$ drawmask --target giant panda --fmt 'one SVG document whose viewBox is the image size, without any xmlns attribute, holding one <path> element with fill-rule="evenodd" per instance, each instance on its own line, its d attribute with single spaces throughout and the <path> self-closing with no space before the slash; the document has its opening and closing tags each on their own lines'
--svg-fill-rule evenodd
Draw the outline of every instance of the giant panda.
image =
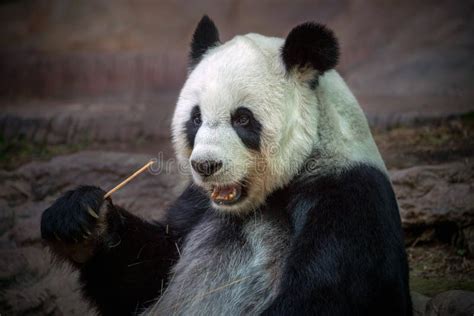
<svg viewBox="0 0 474 316">
<path fill-rule="evenodd" d="M 408 282 L 408 269 L 397 202 L 383 161 L 373 140 L 365 117 L 354 96 L 335 69 L 339 55 L 338 43 L 332 31 L 317 23 L 304 23 L 293 28 L 285 40 L 250 33 L 221 44 L 216 26 L 209 17 L 203 16 L 192 37 L 189 74 L 179 96 L 172 123 L 173 142 L 178 159 L 190 183 L 167 212 L 163 222 L 152 222 L 135 216 L 104 198 L 104 191 L 94 186 L 83 186 L 66 193 L 43 213 L 41 225 L 42 236 L 56 256 L 72 264 L 80 273 L 80 283 L 84 297 L 97 307 L 98 314 L 107 315 L 408 315 L 412 313 Z"/>
</svg>

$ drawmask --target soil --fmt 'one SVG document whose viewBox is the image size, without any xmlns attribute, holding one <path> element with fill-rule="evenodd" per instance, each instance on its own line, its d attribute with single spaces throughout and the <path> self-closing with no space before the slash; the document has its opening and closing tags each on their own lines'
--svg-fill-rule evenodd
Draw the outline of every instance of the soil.
<svg viewBox="0 0 474 316">
<path fill-rule="evenodd" d="M 456 249 L 446 244 L 438 244 L 437 243 L 419 246 L 408 247 L 407 250 L 410 266 L 410 286 L 412 290 L 431 297 L 439 293 L 449 290 L 463 290 L 474 291 L 474 259 L 468 258 L 462 250 Z"/>
</svg>

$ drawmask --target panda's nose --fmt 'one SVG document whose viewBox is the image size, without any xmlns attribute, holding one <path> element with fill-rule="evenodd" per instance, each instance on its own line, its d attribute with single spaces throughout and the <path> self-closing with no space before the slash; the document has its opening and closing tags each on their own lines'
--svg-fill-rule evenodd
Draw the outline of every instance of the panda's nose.
<svg viewBox="0 0 474 316">
<path fill-rule="evenodd" d="M 222 161 L 206 160 L 197 161 L 195 160 L 191 160 L 191 164 L 194 170 L 204 177 L 207 177 L 213 174 L 219 170 L 223 166 Z"/>
</svg>

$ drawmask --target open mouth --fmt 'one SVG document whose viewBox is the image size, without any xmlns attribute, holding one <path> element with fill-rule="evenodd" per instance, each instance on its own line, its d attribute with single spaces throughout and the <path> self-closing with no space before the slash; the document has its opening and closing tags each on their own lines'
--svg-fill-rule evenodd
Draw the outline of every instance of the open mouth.
<svg viewBox="0 0 474 316">
<path fill-rule="evenodd" d="M 244 196 L 245 191 L 245 187 L 239 184 L 231 184 L 227 185 L 214 185 L 211 190 L 211 195 L 210 197 L 213 202 L 219 205 L 231 205 L 235 204 L 241 200 Z"/>
</svg>

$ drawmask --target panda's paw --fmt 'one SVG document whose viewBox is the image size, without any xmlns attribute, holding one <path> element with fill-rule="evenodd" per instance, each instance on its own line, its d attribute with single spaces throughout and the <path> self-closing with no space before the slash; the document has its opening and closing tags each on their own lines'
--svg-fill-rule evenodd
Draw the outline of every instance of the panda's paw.
<svg viewBox="0 0 474 316">
<path fill-rule="evenodd" d="M 101 188 L 90 186 L 81 186 L 74 190 L 67 192 L 53 203 L 49 208 L 44 211 L 41 221 L 41 232 L 42 238 L 46 240 L 54 252 L 75 262 L 83 262 L 87 260 L 93 252 L 100 234 L 100 223 L 103 222 L 105 206 L 108 202 L 103 200 L 105 193 Z"/>
</svg>

